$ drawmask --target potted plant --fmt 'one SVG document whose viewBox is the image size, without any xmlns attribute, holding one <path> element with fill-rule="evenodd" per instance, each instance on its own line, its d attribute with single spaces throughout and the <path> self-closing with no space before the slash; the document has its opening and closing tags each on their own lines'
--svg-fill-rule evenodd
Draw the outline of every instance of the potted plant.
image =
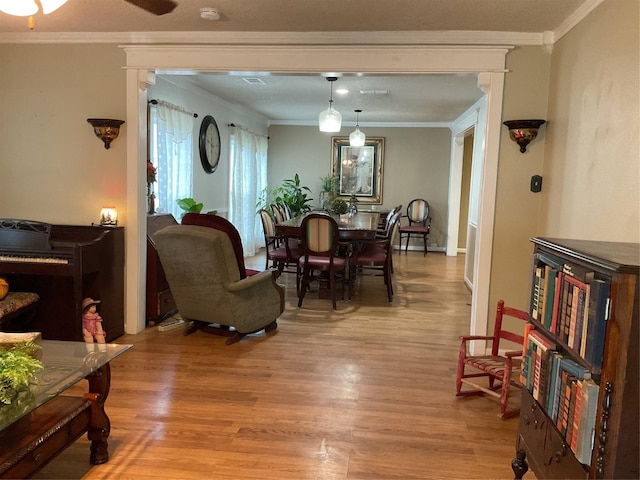
<svg viewBox="0 0 640 480">
<path fill-rule="evenodd" d="M 35 373 L 43 368 L 42 363 L 32 355 L 39 350 L 40 346 L 32 342 L 19 342 L 10 347 L 0 346 L 0 403 L 5 404 L 11 404 L 14 399 L 21 389 L 28 387 L 30 380 L 34 377 Z"/>
<path fill-rule="evenodd" d="M 289 207 L 293 216 L 296 216 L 311 210 L 309 203 L 314 199 L 308 197 L 307 193 L 312 191 L 306 186 L 302 185 L 298 174 L 296 173 L 293 179 L 284 179 L 282 185 L 272 190 L 265 188 L 262 193 L 256 206 L 258 210 L 262 208 L 267 209 L 273 203 L 286 203 Z"/>
<path fill-rule="evenodd" d="M 330 209 L 331 213 L 338 215 L 344 214 L 348 212 L 348 207 L 347 202 L 342 199 L 338 198 L 336 198 L 331 202 Z"/>
<path fill-rule="evenodd" d="M 325 210 L 329 210 L 330 208 L 331 201 L 335 198 L 338 181 L 338 177 L 334 175 L 329 174 L 320 178 L 321 182 L 320 202 L 320 206 Z"/>
<path fill-rule="evenodd" d="M 203 208 L 203 203 L 198 203 L 192 198 L 183 198 L 176 201 L 178 205 L 184 212 L 181 217 L 182 217 L 187 213 L 200 213 Z M 217 215 L 217 210 L 207 211 L 206 214 L 213 215 Z"/>
</svg>

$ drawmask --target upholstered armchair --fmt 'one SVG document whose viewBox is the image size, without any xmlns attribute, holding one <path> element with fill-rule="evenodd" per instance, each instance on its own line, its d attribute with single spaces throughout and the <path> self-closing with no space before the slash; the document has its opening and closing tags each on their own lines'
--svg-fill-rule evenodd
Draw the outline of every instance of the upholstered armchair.
<svg viewBox="0 0 640 480">
<path fill-rule="evenodd" d="M 164 228 L 154 235 L 154 241 L 170 287 L 180 314 L 188 322 L 185 331 L 185 335 L 197 330 L 229 336 L 227 344 L 235 343 L 247 334 L 265 329 L 268 333 L 278 327 L 276 321 L 284 309 L 284 291 L 275 281 L 274 271 L 267 270 L 249 276 L 241 275 L 232 243 L 227 233 L 214 228 L 192 225 L 177 225 Z"/>
</svg>

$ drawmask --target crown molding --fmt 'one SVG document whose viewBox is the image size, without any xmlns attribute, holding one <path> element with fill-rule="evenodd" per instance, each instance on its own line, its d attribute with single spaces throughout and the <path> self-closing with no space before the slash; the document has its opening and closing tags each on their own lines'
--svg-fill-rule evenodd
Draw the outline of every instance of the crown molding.
<svg viewBox="0 0 640 480">
<path fill-rule="evenodd" d="M 73 32 L 38 32 L 32 31 L 20 33 L 0 33 L 0 43 L 35 44 L 126 44 L 142 45 L 171 44 L 284 45 L 379 45 L 383 44 L 396 45 L 514 45 L 543 45 L 543 33 L 498 32 L 478 31 L 427 31 L 393 32 L 388 31 L 372 32 L 331 32 L 331 36 L 324 32 Z"/>
<path fill-rule="evenodd" d="M 557 28 L 552 33 L 552 43 L 555 43 L 570 31 L 574 27 L 579 23 L 601 4 L 605 1 L 603 0 L 588 0 L 584 3 Z"/>
<path fill-rule="evenodd" d="M 367 128 L 374 128 L 378 127 L 383 128 L 443 128 L 452 129 L 452 122 L 368 122 L 365 124 L 359 122 L 359 126 L 364 129 Z M 269 120 L 269 126 L 311 126 L 318 127 L 318 119 L 312 120 Z M 354 127 L 356 126 L 355 122 L 343 122 L 342 127 Z"/>
</svg>

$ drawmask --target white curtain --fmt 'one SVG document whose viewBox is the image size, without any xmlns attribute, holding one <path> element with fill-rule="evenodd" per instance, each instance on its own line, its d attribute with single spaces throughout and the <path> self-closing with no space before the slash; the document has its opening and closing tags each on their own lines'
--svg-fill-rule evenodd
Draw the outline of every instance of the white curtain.
<svg viewBox="0 0 640 480">
<path fill-rule="evenodd" d="M 260 219 L 256 212 L 256 207 L 261 192 L 267 185 L 267 162 L 268 140 L 266 136 L 255 134 L 237 125 L 233 130 L 231 141 L 230 193 L 229 204 L 229 219 L 239 231 L 243 244 L 244 256 L 253 256 L 264 243 L 264 237 Z"/>
<path fill-rule="evenodd" d="M 157 169 L 157 182 L 154 186 L 155 190 L 157 211 L 171 213 L 179 221 L 183 211 L 177 206 L 176 199 L 192 197 L 193 153 L 193 113 L 183 108 L 159 100 L 156 106 L 150 109 L 150 153 L 151 161 Z"/>
</svg>

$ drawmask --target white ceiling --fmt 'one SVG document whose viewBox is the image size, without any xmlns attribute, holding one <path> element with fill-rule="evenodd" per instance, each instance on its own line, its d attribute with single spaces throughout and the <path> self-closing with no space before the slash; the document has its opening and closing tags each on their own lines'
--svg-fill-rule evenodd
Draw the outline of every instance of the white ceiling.
<svg viewBox="0 0 640 480">
<path fill-rule="evenodd" d="M 29 32 L 26 17 L 14 17 L 0 12 L 0 42 L 13 43 L 94 41 L 124 43 L 160 43 L 173 42 L 210 43 L 235 37 L 253 38 L 259 41 L 269 34 L 309 35 L 316 42 L 336 42 L 336 36 L 349 36 L 357 41 L 358 32 L 380 32 L 380 37 L 431 34 L 460 42 L 478 43 L 483 39 L 528 35 L 527 39 L 542 39 L 544 32 L 560 31 L 586 11 L 594 8 L 603 0 L 176 0 L 177 6 L 173 12 L 162 16 L 155 16 L 122 0 L 71 0 L 50 15 L 37 14 L 34 18 L 35 28 Z M 482 96 L 474 75 L 384 76 L 339 74 L 340 78 L 334 84 L 334 107 L 342 113 L 344 124 L 355 123 L 354 109 L 363 109 L 359 125 L 399 123 L 414 124 L 452 121 Z M 278 75 L 265 72 L 237 73 L 233 74 L 203 74 L 170 78 L 176 83 L 196 85 L 231 103 L 241 105 L 264 116 L 273 123 L 292 124 L 314 124 L 319 112 L 328 106 L 330 86 L 322 75 Z M 221 11 L 221 21 L 208 21 L 200 18 L 200 7 L 214 7 Z M 388 90 L 387 95 L 364 95 L 360 90 Z M 265 84 L 248 83 L 243 78 L 260 78 Z M 335 92 L 341 87 L 350 92 L 343 97 Z M 333 36 L 321 32 L 336 32 Z"/>
</svg>

